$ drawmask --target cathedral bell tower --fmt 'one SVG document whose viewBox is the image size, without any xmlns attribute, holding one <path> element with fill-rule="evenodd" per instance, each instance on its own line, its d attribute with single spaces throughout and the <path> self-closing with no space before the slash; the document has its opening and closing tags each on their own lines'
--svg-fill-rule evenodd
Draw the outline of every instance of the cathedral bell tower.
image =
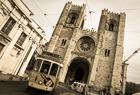
<svg viewBox="0 0 140 95">
<path fill-rule="evenodd" d="M 58 54 L 62 57 L 62 61 L 64 65 L 62 71 L 61 79 L 60 81 L 64 82 L 66 75 L 68 67 L 69 66 L 67 66 L 70 60 L 71 56 L 71 52 L 75 47 L 77 41 L 79 30 L 80 32 L 83 28 L 85 20 L 86 9 L 86 5 L 84 3 L 83 6 L 72 5 L 72 2 L 67 2 L 69 3 L 66 3 L 64 8 L 59 19 L 57 23 L 54 31 L 50 40 L 47 50 L 48 52 L 52 52 Z"/>
<path fill-rule="evenodd" d="M 108 90 L 112 91 L 111 92 L 111 95 L 114 95 L 115 91 L 121 91 L 122 86 L 126 86 L 122 84 L 122 70 L 123 46 L 124 36 L 125 26 L 125 22 L 126 14 L 124 13 L 119 13 L 121 14 L 115 13 L 108 11 L 108 9 L 103 9 L 102 12 L 101 16 L 98 30 L 99 38 L 98 44 L 97 46 L 97 50 L 96 52 L 94 64 L 92 70 L 93 73 L 92 74 L 91 81 L 93 81 L 98 84 L 101 85 Z"/>
</svg>

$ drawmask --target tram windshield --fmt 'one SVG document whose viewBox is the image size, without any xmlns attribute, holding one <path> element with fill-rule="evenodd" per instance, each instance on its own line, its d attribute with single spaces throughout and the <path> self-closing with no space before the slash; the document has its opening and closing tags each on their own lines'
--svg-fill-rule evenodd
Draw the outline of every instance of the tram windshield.
<svg viewBox="0 0 140 95">
<path fill-rule="evenodd" d="M 53 64 L 50 72 L 50 75 L 56 76 L 58 68 L 58 65 L 57 64 Z"/>
<path fill-rule="evenodd" d="M 45 61 L 44 61 L 41 67 L 40 73 L 43 73 L 48 74 L 50 68 L 51 62 Z"/>
<path fill-rule="evenodd" d="M 60 66 L 58 64 L 49 62 L 50 61 L 44 61 L 40 59 L 38 59 L 35 66 L 34 71 L 46 74 L 54 76 L 57 76 L 57 74 L 60 70 Z M 42 63 L 42 61 L 43 61 L 43 62 Z"/>
</svg>

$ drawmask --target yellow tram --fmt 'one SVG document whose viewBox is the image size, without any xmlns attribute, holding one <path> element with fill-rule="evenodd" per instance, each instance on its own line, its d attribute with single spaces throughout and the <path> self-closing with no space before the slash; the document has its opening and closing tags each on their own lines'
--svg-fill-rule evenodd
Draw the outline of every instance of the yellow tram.
<svg viewBox="0 0 140 95">
<path fill-rule="evenodd" d="M 28 85 L 28 91 L 30 88 L 34 88 L 46 91 L 50 91 L 55 90 L 59 81 L 59 77 L 61 69 L 63 66 L 63 64 L 61 64 L 61 59 L 59 55 L 47 52 L 44 51 L 43 54 L 38 56 L 36 61 L 35 66 L 29 80 Z"/>
</svg>

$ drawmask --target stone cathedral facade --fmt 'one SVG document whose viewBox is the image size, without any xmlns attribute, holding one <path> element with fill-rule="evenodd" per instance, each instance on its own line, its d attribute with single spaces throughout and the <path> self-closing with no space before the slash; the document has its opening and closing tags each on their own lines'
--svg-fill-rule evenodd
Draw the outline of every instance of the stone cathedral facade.
<svg viewBox="0 0 140 95">
<path fill-rule="evenodd" d="M 115 91 L 120 90 L 122 91 L 122 88 L 126 85 L 123 85 L 122 78 L 122 68 L 123 48 L 124 34 L 126 13 L 115 14 L 117 13 L 111 13 L 106 9 L 102 10 L 101 16 L 99 24 L 98 31 L 88 30 L 83 29 L 86 17 L 86 6 L 84 3 L 82 6 L 72 5 L 72 2 L 68 2 L 65 6 L 58 21 L 55 29 L 50 40 L 47 50 L 48 52 L 52 52 L 58 54 L 62 57 L 63 66 L 60 81 L 64 83 L 69 83 L 70 78 L 74 78 L 75 80 L 90 84 L 95 84 L 107 89 L 111 91 L 112 95 Z"/>
</svg>

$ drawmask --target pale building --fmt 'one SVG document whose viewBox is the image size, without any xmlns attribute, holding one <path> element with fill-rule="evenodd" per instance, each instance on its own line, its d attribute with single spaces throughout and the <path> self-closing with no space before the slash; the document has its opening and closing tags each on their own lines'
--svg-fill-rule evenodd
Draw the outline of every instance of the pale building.
<svg viewBox="0 0 140 95">
<path fill-rule="evenodd" d="M 38 46 L 42 45 L 42 41 L 44 40 L 46 41 L 44 34 L 44 31 L 31 17 L 33 14 L 28 8 L 22 1 L 23 0 L 0 0 L 0 71 L 5 74 L 9 74 L 22 76 L 31 58 L 37 47 L 40 47 Z M 40 43 L 41 41 L 41 45 Z"/>
<path fill-rule="evenodd" d="M 122 88 L 126 86 L 122 84 L 122 68 L 123 48 L 124 34 L 126 13 L 122 13 L 118 14 L 110 12 L 106 9 L 102 10 L 98 31 L 91 30 L 87 29 L 83 29 L 86 17 L 86 5 L 84 4 L 81 6 L 76 5 L 72 5 L 72 2 L 68 2 L 65 6 L 57 23 L 54 31 L 51 38 L 48 46 L 47 49 L 48 52 L 52 52 L 60 55 L 62 58 L 63 65 L 64 65 L 61 73 L 61 77 L 60 82 L 68 84 L 70 80 L 70 79 L 74 78 L 75 80 L 80 82 L 81 81 L 85 83 L 94 84 L 111 91 L 111 95 L 114 95 L 115 91 L 122 91 Z"/>
<path fill-rule="evenodd" d="M 35 51 L 32 57 L 31 58 L 31 59 L 27 67 L 25 72 L 29 75 L 30 75 L 34 67 L 37 56 L 42 54 L 44 52 L 42 51 L 46 51 L 45 50 L 46 45 L 45 44 L 48 42 L 46 41 L 45 40 L 46 43 L 40 42 L 40 46 L 39 44 Z"/>
</svg>

